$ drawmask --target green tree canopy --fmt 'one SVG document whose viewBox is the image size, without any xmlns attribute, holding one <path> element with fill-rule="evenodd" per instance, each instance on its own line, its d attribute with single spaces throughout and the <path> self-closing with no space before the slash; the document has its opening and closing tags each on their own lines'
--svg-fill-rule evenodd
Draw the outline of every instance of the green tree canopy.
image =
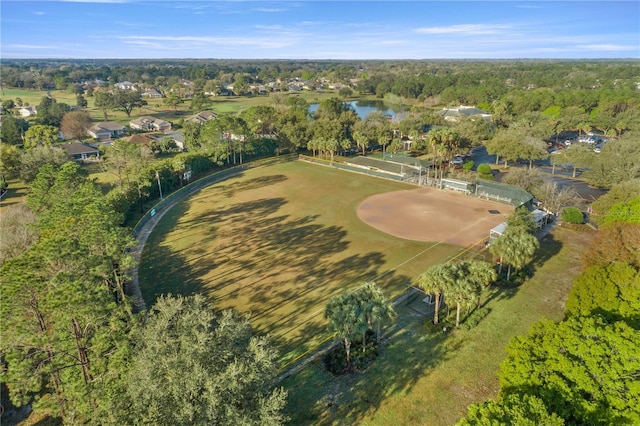
<svg viewBox="0 0 640 426">
<path fill-rule="evenodd" d="M 2 143 L 14 145 L 19 145 L 23 143 L 22 137 L 25 131 L 29 128 L 29 124 L 24 120 L 14 117 L 10 115 L 4 115 L 2 122 L 2 132 L 0 132 L 0 140 Z"/>
<path fill-rule="evenodd" d="M 277 370 L 277 354 L 267 337 L 254 335 L 248 317 L 229 310 L 216 315 L 202 295 L 189 297 L 162 296 L 156 302 L 139 334 L 126 381 L 126 400 L 130 407 L 123 422 L 129 424 L 192 424 L 275 425 L 282 424 L 287 420 L 281 411 L 286 401 L 286 392 L 280 388 L 273 390 L 273 383 Z"/>
<path fill-rule="evenodd" d="M 626 321 L 637 329 L 640 329 L 640 271 L 626 263 L 616 262 L 605 267 L 595 266 L 590 266 L 574 280 L 573 286 L 566 303 L 566 312 L 568 316 L 581 316 L 600 315 L 611 321 L 618 320 Z"/>
<path fill-rule="evenodd" d="M 516 337 L 507 348 L 508 357 L 502 364 L 500 373 L 501 395 L 532 395 L 541 399 L 550 412 L 555 413 L 571 424 L 609 425 L 614 424 L 638 424 L 640 420 L 640 389 L 637 376 L 640 369 L 640 342 L 638 332 L 623 322 L 609 323 L 598 317 L 573 317 L 559 324 L 545 320 L 534 326 L 527 337 Z"/>
<path fill-rule="evenodd" d="M 640 196 L 640 179 L 635 179 L 621 182 L 612 186 L 611 189 L 601 196 L 591 205 L 594 212 L 591 217 L 597 224 L 603 224 L 607 219 L 609 211 L 614 205 L 630 201 Z"/>
<path fill-rule="evenodd" d="M 503 425 L 524 426 L 563 426 L 565 421 L 554 413 L 550 413 L 541 399 L 532 395 L 520 395 L 512 394 L 496 401 L 488 401 L 478 404 L 473 404 L 469 406 L 467 416 L 458 423 L 457 426 L 499 426 Z"/>
<path fill-rule="evenodd" d="M 131 116 L 131 112 L 136 108 L 140 108 L 148 103 L 142 99 L 140 92 L 133 90 L 117 90 L 113 95 L 112 101 L 108 102 L 109 108 L 118 111 L 122 111 L 129 117 Z"/>
<path fill-rule="evenodd" d="M 58 141 L 58 128 L 56 127 L 45 125 L 33 125 L 25 132 L 24 145 L 25 149 L 31 149 L 37 146 L 43 146 L 48 147 L 54 144 Z"/>
<path fill-rule="evenodd" d="M 51 165 L 55 169 L 70 161 L 71 161 L 67 152 L 61 148 L 57 147 L 38 146 L 28 151 L 24 152 L 20 158 L 20 167 L 19 174 L 22 179 L 27 182 L 33 181 L 44 165 Z"/>
</svg>

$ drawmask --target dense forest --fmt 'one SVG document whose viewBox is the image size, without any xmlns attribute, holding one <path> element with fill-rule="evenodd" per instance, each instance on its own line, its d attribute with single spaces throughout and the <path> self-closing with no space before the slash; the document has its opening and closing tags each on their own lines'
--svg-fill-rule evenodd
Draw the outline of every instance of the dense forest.
<svg viewBox="0 0 640 426">
<path fill-rule="evenodd" d="M 301 152 L 335 161 L 340 153 L 400 152 L 411 141 L 407 155 L 421 156 L 450 177 L 480 179 L 493 177 L 469 162 L 461 169 L 445 166 L 474 147 L 482 147 L 506 164 L 520 162 L 529 166 L 509 171 L 507 182 L 527 190 L 558 216 L 566 207 L 586 207 L 569 188 L 554 187 L 532 164 L 549 160 L 549 167 L 563 164 L 591 185 L 609 191 L 590 206 L 592 226 L 599 229 L 567 301 L 565 322 L 543 321 L 512 342 L 500 372 L 501 389 L 497 399 L 472 405 L 462 424 L 637 424 L 640 420 L 640 251 L 640 63 L 636 61 L 335 61 L 97 60 L 7 60 L 0 70 L 1 88 L 31 91 L 63 90 L 76 96 L 77 104 L 72 106 L 43 95 L 36 117 L 22 118 L 16 112 L 22 100 L 3 98 L 0 169 L 3 191 L 10 179 L 28 185 L 27 202 L 2 210 L 0 340 L 3 404 L 30 407 L 36 414 L 68 424 L 284 424 L 287 392 L 276 384 L 278 351 L 271 339 L 253 332 L 248 315 L 237 311 L 217 311 L 201 297 L 163 297 L 147 311 L 137 313 L 127 287 L 134 261 L 129 251 L 134 244 L 130 226 L 159 198 L 161 178 L 166 194 L 214 171 L 258 158 Z M 116 177 L 109 185 L 101 184 L 60 148 L 59 132 L 87 142 L 86 131 L 95 120 L 89 115 L 88 98 L 99 116 L 125 112 L 127 120 L 147 103 L 139 94 L 113 87 L 126 81 L 145 89 L 157 89 L 184 139 L 184 151 L 166 137 L 143 147 L 120 138 L 101 148 L 100 170 Z M 212 100 L 232 86 L 235 97 L 253 99 L 259 86 L 268 87 L 265 105 L 249 105 L 238 113 L 224 113 L 205 123 L 189 122 L 185 117 L 212 107 Z M 396 122 L 376 113 L 361 120 L 343 100 L 363 97 L 407 106 L 408 114 Z M 468 119 L 448 122 L 438 113 L 444 106 L 473 105 L 491 114 L 491 121 Z M 303 90 L 331 92 L 311 115 L 303 98 L 276 96 L 291 90 L 290 82 L 304 82 Z M 600 139 L 597 151 L 586 143 L 563 144 L 566 137 L 595 133 Z"/>
</svg>

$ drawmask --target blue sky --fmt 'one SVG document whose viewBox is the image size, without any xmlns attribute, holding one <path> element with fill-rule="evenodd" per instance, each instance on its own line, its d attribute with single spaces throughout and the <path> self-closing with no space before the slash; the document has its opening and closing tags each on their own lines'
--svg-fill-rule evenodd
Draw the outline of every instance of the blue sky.
<svg viewBox="0 0 640 426">
<path fill-rule="evenodd" d="M 60 1 L 2 0 L 0 4 L 0 54 L 2 58 L 226 58 L 249 59 L 347 59 L 522 58 L 640 58 L 640 2 L 636 1 L 472 1 L 468 2 L 400 1 L 194 1 L 79 0 Z"/>
</svg>

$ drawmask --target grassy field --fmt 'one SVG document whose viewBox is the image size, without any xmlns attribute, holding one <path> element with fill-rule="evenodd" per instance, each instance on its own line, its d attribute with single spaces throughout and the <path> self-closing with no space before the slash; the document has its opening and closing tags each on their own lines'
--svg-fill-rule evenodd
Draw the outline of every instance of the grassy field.
<svg viewBox="0 0 640 426">
<path fill-rule="evenodd" d="M 14 178 L 12 179 L 7 179 L 8 186 L 7 191 L 8 191 L 0 202 L 0 215 L 4 208 L 5 209 L 17 204 L 21 203 L 26 202 L 26 197 L 28 189 L 28 185 L 21 180 L 22 179 Z"/>
<path fill-rule="evenodd" d="M 309 103 L 316 103 L 328 98 L 337 96 L 336 91 L 327 90 L 319 92 L 302 91 L 293 93 L 276 93 L 265 95 L 249 97 L 245 96 L 236 96 L 211 98 L 211 104 L 209 108 L 218 113 L 237 113 L 252 106 L 267 105 L 272 105 L 278 102 L 283 102 L 289 97 L 302 97 Z M 190 108 L 190 102 L 187 101 L 177 107 L 175 111 L 163 104 L 163 99 L 147 99 L 148 105 L 133 110 L 129 119 L 124 112 L 108 110 L 108 120 L 127 125 L 131 120 L 144 115 L 151 115 L 169 121 L 175 122 L 194 113 Z M 33 90 L 15 89 L 4 89 L 0 93 L 0 99 L 4 100 L 21 98 L 24 103 L 37 106 L 48 93 L 59 102 L 71 105 L 76 105 L 76 96 L 64 90 L 41 91 Z M 95 107 L 94 103 L 95 97 L 84 96 L 88 103 L 87 110 L 94 122 L 104 121 L 104 115 L 102 110 Z"/>
<path fill-rule="evenodd" d="M 367 195 L 410 188 L 404 184 L 297 162 L 249 170 L 243 175 L 205 189 L 170 210 L 158 224 L 146 244 L 139 270 L 141 290 L 149 306 L 160 293 L 189 294 L 197 292 L 207 294 L 216 308 L 232 307 L 251 312 L 254 325 L 274 337 L 282 349 L 284 362 L 312 348 L 327 338 L 323 316 L 324 306 L 330 297 L 368 280 L 375 280 L 390 298 L 400 295 L 408 283 L 431 264 L 442 260 L 460 251 L 458 246 L 402 240 L 380 232 L 361 222 L 356 215 L 356 207 Z"/>
<path fill-rule="evenodd" d="M 311 364 L 298 374 L 286 380 L 283 384 L 289 392 L 288 412 L 292 424 L 335 425 L 453 425 L 464 415 L 469 404 L 495 397 L 499 388 L 497 374 L 501 362 L 505 356 L 505 347 L 514 336 L 525 334 L 531 325 L 544 317 L 559 321 L 563 316 L 564 304 L 574 276 L 579 272 L 581 254 L 594 235 L 593 231 L 580 232 L 558 227 L 552 234 L 545 237 L 535 263 L 535 277 L 515 289 L 496 288 L 486 294 L 485 302 L 491 313 L 475 328 L 470 331 L 431 334 L 426 331 L 425 320 L 405 305 L 398 309 L 398 321 L 387 333 L 388 343 L 382 356 L 364 373 L 353 376 L 334 377 L 326 371 L 319 360 Z"/>
</svg>

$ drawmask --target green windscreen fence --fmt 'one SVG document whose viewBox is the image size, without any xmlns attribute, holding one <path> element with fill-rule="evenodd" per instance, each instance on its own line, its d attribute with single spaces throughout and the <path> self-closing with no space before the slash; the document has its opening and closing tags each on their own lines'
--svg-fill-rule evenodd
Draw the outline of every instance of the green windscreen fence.
<svg viewBox="0 0 640 426">
<path fill-rule="evenodd" d="M 515 206 L 525 205 L 528 207 L 532 207 L 533 196 L 521 188 L 497 182 L 480 179 L 475 186 L 475 195 L 478 197 L 490 199 Z"/>
</svg>

